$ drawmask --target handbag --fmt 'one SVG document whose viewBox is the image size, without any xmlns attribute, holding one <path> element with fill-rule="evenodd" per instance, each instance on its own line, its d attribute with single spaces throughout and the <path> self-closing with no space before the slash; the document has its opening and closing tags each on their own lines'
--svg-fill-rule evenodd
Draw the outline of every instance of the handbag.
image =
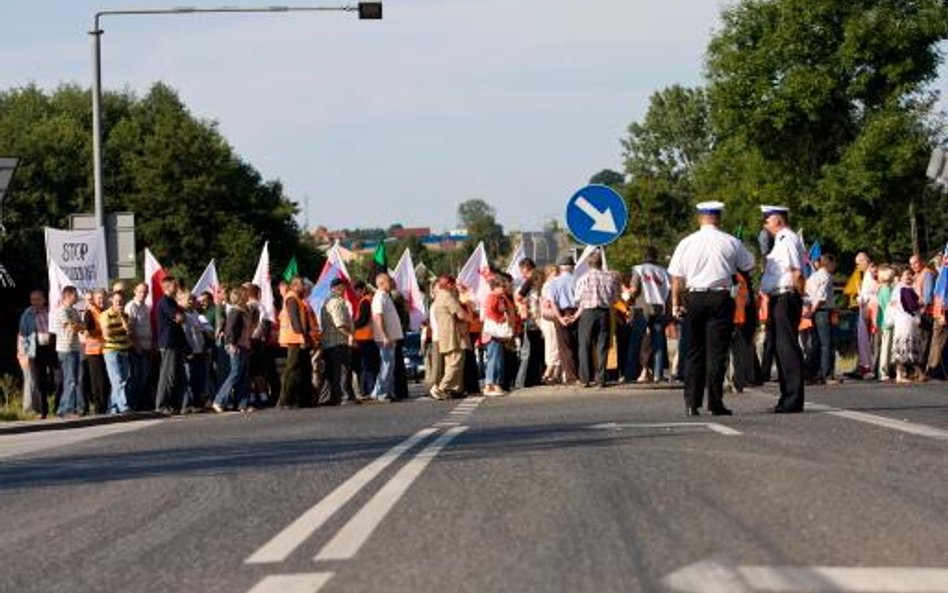
<svg viewBox="0 0 948 593">
<path fill-rule="evenodd" d="M 501 340 L 507 340 L 513 338 L 513 330 L 510 323 L 506 321 L 502 322 L 498 322 L 490 318 L 485 318 L 483 326 L 483 333 L 494 339 Z"/>
</svg>

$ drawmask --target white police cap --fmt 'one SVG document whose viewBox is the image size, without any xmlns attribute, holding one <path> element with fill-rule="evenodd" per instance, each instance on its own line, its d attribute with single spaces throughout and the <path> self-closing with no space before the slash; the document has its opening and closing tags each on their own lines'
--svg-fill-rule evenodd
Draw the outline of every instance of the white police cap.
<svg viewBox="0 0 948 593">
<path fill-rule="evenodd" d="M 724 203 L 717 201 L 707 201 L 696 204 L 696 209 L 699 214 L 710 215 L 720 215 L 725 207 Z"/>
</svg>

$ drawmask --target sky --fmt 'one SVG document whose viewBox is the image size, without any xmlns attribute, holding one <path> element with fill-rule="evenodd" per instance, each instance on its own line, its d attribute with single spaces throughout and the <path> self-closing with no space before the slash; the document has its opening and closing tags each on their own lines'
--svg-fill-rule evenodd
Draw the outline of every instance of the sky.
<svg viewBox="0 0 948 593">
<path fill-rule="evenodd" d="M 280 179 L 288 196 L 301 205 L 300 223 L 333 227 L 430 226 L 440 231 L 457 226 L 457 205 L 466 199 L 483 199 L 496 208 L 499 222 L 512 230 L 537 230 L 550 218 L 562 219 L 566 201 L 600 169 L 623 167 L 620 141 L 629 123 L 645 114 L 650 94 L 670 84 L 700 85 L 704 50 L 724 4 L 716 0 L 387 0 L 384 21 L 360 21 L 350 13 L 106 17 L 102 22 L 103 87 L 144 93 L 157 80 L 173 86 L 196 116 L 214 121 L 237 152 L 267 179 Z M 0 88 L 34 83 L 49 90 L 64 82 L 91 84 L 91 20 L 95 10 L 177 6 L 179 1 L 8 0 L 3 7 L 4 33 L 0 38 Z M 193 0 L 191 6 L 267 6 L 273 1 L 228 0 L 216 3 Z M 332 0 L 281 0 L 281 4 L 337 6 Z M 944 87 L 948 72 L 944 67 L 937 86 Z"/>
</svg>

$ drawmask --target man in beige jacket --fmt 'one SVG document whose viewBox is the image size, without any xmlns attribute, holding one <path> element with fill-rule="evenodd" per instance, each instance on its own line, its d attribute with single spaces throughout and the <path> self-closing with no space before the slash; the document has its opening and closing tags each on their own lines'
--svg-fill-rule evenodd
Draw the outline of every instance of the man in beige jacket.
<svg viewBox="0 0 948 593">
<path fill-rule="evenodd" d="M 441 381 L 432 387 L 429 393 L 434 399 L 441 399 L 463 393 L 464 350 L 471 348 L 468 330 L 469 316 L 466 309 L 461 305 L 456 281 L 453 277 L 443 276 L 438 282 L 437 295 L 432 308 L 438 330 L 438 350 L 444 361 L 444 369 Z"/>
</svg>

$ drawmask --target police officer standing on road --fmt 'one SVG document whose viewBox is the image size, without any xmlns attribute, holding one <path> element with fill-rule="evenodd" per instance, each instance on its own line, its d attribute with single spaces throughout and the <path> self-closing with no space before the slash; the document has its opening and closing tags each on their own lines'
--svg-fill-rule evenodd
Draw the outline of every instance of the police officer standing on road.
<svg viewBox="0 0 948 593">
<path fill-rule="evenodd" d="M 764 274 L 761 280 L 761 291 L 769 296 L 768 320 L 766 330 L 775 348 L 780 390 L 780 398 L 774 409 L 774 413 L 797 413 L 803 411 L 804 399 L 803 354 L 797 335 L 802 312 L 804 285 L 803 273 L 804 247 L 800 237 L 788 227 L 788 208 L 781 206 L 761 206 L 765 229 L 775 238 L 773 248 L 765 259 Z"/>
<path fill-rule="evenodd" d="M 754 258 L 740 240 L 718 229 L 724 204 L 720 202 L 704 202 L 697 205 L 698 216 L 701 228 L 681 241 L 675 249 L 668 271 L 672 278 L 672 312 L 675 317 L 683 320 L 685 332 L 690 336 L 687 354 L 684 393 L 687 416 L 697 416 L 703 400 L 706 385 L 708 390 L 708 409 L 712 415 L 730 415 L 731 411 L 723 405 L 723 386 L 725 375 L 727 354 L 733 331 L 734 301 L 732 290 L 736 274 L 750 272 L 755 266 Z"/>
</svg>

